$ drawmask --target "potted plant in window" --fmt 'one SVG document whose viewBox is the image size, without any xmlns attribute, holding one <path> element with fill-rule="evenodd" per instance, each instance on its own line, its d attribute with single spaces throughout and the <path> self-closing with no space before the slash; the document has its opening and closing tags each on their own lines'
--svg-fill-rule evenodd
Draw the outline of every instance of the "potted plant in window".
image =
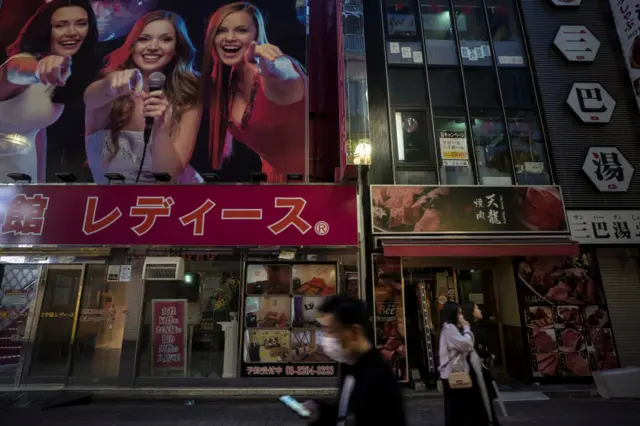
<svg viewBox="0 0 640 426">
<path fill-rule="evenodd" d="M 217 289 L 213 293 L 213 297 L 215 301 L 213 305 L 214 315 L 218 321 L 231 319 L 232 321 L 237 320 L 238 314 L 240 280 L 235 276 L 231 275 L 226 277 Z"/>
</svg>

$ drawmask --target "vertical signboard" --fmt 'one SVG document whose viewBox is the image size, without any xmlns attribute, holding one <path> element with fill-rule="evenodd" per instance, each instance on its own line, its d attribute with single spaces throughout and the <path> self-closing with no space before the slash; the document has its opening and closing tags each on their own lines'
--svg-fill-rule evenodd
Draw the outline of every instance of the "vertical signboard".
<svg viewBox="0 0 640 426">
<path fill-rule="evenodd" d="M 181 0 L 27 0 L 6 2 L 0 10 L 0 85 L 16 85 L 11 98 L 0 97 L 0 182 L 11 183 L 8 173 L 38 183 L 76 180 L 80 182 L 105 184 L 117 174 L 128 183 L 155 183 L 154 172 L 168 174 L 172 183 L 202 183 L 204 174 L 215 172 L 220 180 L 248 182 L 254 173 L 265 173 L 269 182 L 285 182 L 287 173 L 304 175 L 308 169 L 307 126 L 307 10 L 305 0 L 256 0 L 249 2 L 230 0 L 185 1 Z M 154 73 L 164 75 L 155 91 L 145 89 Z M 144 133 L 145 118 L 152 119 L 153 132 Z M 240 34 L 232 32 L 232 28 L 245 28 Z M 12 68 L 20 72 L 3 72 Z"/>
<path fill-rule="evenodd" d="M 375 333 L 375 344 L 383 357 L 391 366 L 398 380 L 404 382 L 408 382 L 408 368 L 407 347 L 404 304 L 404 283 L 402 273 L 401 258 L 390 258 L 374 255 L 373 259 L 374 271 L 374 293 L 375 315 L 374 321 Z"/>
<path fill-rule="evenodd" d="M 634 96 L 640 109 L 640 0 L 609 0 L 613 16 L 624 57 L 625 62 L 634 90 Z"/>
<path fill-rule="evenodd" d="M 186 360 L 187 334 L 186 330 L 187 322 L 187 299 L 153 299 L 152 304 L 152 360 L 153 370 L 184 370 L 186 375 L 187 364 Z"/>
</svg>

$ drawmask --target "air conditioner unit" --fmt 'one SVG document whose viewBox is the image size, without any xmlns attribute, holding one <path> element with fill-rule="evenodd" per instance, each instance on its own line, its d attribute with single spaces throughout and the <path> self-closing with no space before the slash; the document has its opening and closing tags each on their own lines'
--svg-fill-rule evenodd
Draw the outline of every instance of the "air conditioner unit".
<svg viewBox="0 0 640 426">
<path fill-rule="evenodd" d="M 146 257 L 143 267 L 143 279 L 149 281 L 158 281 L 177 280 L 182 281 L 184 277 L 184 259 L 181 257 Z"/>
</svg>

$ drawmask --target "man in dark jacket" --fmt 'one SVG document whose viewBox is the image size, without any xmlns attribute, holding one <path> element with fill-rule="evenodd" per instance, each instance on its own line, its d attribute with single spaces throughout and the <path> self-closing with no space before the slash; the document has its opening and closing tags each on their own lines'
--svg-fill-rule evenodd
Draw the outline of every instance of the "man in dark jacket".
<svg viewBox="0 0 640 426">
<path fill-rule="evenodd" d="M 320 315 L 318 320 L 322 326 L 322 335 L 321 344 L 325 354 L 340 363 L 340 387 L 338 400 L 332 403 L 313 401 L 308 401 L 304 404 L 312 413 L 310 424 L 320 426 L 366 426 L 377 425 L 402 426 L 406 425 L 401 389 L 390 367 L 367 337 L 367 329 L 369 325 L 369 315 L 365 304 L 360 300 L 340 295 L 328 298 L 319 309 Z"/>
</svg>

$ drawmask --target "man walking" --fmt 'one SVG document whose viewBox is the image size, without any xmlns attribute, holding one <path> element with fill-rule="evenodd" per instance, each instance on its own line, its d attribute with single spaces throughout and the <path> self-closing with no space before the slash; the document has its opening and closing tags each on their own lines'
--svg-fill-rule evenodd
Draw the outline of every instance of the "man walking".
<svg viewBox="0 0 640 426">
<path fill-rule="evenodd" d="M 322 327 L 321 345 L 326 355 L 340 363 L 340 387 L 338 401 L 331 403 L 315 401 L 308 401 L 303 405 L 312 412 L 310 423 L 317 426 L 368 426 L 375 425 L 402 426 L 406 424 L 401 390 L 393 371 L 367 337 L 367 330 L 369 326 L 369 316 L 365 303 L 358 299 L 342 295 L 337 295 L 326 299 L 319 309 L 320 315 L 318 320 Z"/>
</svg>

